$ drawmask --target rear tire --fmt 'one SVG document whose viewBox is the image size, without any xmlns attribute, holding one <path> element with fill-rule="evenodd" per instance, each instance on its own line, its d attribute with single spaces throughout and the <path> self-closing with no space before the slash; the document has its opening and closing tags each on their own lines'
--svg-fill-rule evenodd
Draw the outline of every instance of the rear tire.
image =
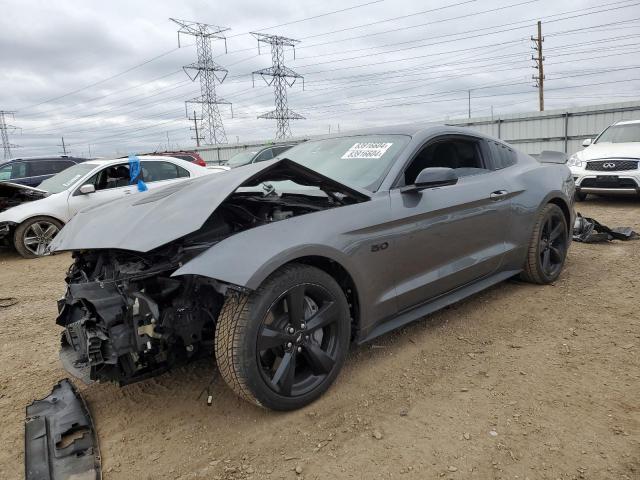
<svg viewBox="0 0 640 480">
<path fill-rule="evenodd" d="M 14 245 L 17 252 L 24 258 L 35 258 L 48 255 L 47 247 L 63 227 L 62 223 L 50 217 L 42 216 L 38 216 L 29 219 L 20 224 L 15 230 L 14 235 Z"/>
<path fill-rule="evenodd" d="M 532 283 L 543 284 L 549 284 L 556 280 L 560 274 L 564 265 L 569 244 L 567 221 L 562 210 L 556 204 L 547 204 L 539 215 L 532 233 L 523 272 L 519 276 L 524 280 Z"/>
<path fill-rule="evenodd" d="M 228 296 L 217 321 L 215 339 L 215 355 L 221 376 L 237 395 L 254 404 L 276 410 L 294 410 L 313 402 L 327 390 L 336 378 L 344 362 L 350 343 L 350 320 L 349 307 L 343 291 L 334 279 L 324 271 L 304 264 L 289 264 L 270 276 L 256 291 L 249 294 L 233 293 Z"/>
</svg>

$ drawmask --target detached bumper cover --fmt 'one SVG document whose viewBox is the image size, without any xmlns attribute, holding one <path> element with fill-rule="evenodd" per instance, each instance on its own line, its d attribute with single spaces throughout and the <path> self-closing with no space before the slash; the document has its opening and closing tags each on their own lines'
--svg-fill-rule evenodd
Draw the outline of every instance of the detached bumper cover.
<svg viewBox="0 0 640 480">
<path fill-rule="evenodd" d="M 65 379 L 55 385 L 50 395 L 40 400 L 35 401 L 26 408 L 25 433 L 25 480 L 56 480 L 60 479 L 101 480 L 100 454 L 94 427 L 88 408 L 69 380 Z"/>
</svg>

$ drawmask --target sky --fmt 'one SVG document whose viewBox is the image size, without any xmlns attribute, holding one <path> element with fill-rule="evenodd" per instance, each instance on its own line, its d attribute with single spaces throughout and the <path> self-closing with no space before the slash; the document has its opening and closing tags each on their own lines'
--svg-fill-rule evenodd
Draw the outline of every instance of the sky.
<svg viewBox="0 0 640 480">
<path fill-rule="evenodd" d="M 259 46 L 251 31 L 299 39 L 296 49 L 286 48 L 285 65 L 304 77 L 287 90 L 289 108 L 306 118 L 290 121 L 293 136 L 315 135 L 388 124 L 443 121 L 467 117 L 470 90 L 472 117 L 537 111 L 538 103 L 531 36 L 536 34 L 536 21 L 543 21 L 546 110 L 639 99 L 640 95 L 640 0 L 432 0 L 324 0 L 320 1 L 260 0 L 158 2 L 151 0 L 55 0 L 0 0 L 0 110 L 16 111 L 5 118 L 15 129 L 9 130 L 13 156 L 60 154 L 62 136 L 69 154 L 99 156 L 192 148 L 195 144 L 184 102 L 201 94 L 199 81 L 192 82 L 181 67 L 197 60 L 194 37 L 182 36 L 178 49 L 178 27 L 170 17 L 225 27 L 225 39 L 212 42 L 214 61 L 229 71 L 223 83 L 216 85 L 217 95 L 233 103 L 233 115 L 228 105 L 219 105 L 228 143 L 273 139 L 276 129 L 275 121 L 256 118 L 274 109 L 274 92 L 258 75 L 253 84 L 251 72 L 271 66 L 269 46 Z"/>
</svg>

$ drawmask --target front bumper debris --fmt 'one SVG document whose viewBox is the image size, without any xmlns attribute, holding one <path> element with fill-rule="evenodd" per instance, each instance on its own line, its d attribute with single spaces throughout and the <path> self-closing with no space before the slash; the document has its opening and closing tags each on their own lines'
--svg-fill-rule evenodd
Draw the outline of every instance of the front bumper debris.
<svg viewBox="0 0 640 480">
<path fill-rule="evenodd" d="M 93 423 L 87 406 L 68 379 L 64 379 L 54 386 L 51 394 L 40 400 L 36 400 L 26 408 L 25 431 L 25 480 L 56 480 L 60 479 L 91 480 L 98 480 L 102 479 L 99 447 Z"/>
<path fill-rule="evenodd" d="M 578 212 L 573 229 L 573 240 L 578 242 L 589 243 L 607 242 L 613 240 L 631 240 L 640 237 L 631 227 L 619 227 L 611 228 L 601 224 L 593 218 L 584 217 Z"/>
</svg>

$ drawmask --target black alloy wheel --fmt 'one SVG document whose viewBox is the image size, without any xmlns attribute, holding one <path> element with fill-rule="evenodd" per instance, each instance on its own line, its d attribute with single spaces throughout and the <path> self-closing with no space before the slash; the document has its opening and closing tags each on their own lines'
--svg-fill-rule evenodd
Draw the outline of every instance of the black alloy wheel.
<svg viewBox="0 0 640 480">
<path fill-rule="evenodd" d="M 527 281 L 540 284 L 548 284 L 556 280 L 560 274 L 565 262 L 570 240 L 566 217 L 558 205 L 550 203 L 546 205 L 539 215 L 534 226 L 529 245 L 527 256 L 521 277 Z"/>
<path fill-rule="evenodd" d="M 299 284 L 283 293 L 270 307 L 260 329 L 256 347 L 257 358 L 264 379 L 274 391 L 282 395 L 292 397 L 303 395 L 313 390 L 330 374 L 336 363 L 338 353 L 341 313 L 332 294 L 321 286 L 313 284 Z"/>
<path fill-rule="evenodd" d="M 271 275 L 258 290 L 250 294 L 235 293 L 228 296 L 217 321 L 215 343 L 215 353 L 218 367 L 227 384 L 240 396 L 258 405 L 277 410 L 293 410 L 312 402 L 325 392 L 336 378 L 344 362 L 349 347 L 351 322 L 349 307 L 343 291 L 334 278 L 327 273 L 314 267 L 302 264 L 289 264 Z"/>
</svg>

